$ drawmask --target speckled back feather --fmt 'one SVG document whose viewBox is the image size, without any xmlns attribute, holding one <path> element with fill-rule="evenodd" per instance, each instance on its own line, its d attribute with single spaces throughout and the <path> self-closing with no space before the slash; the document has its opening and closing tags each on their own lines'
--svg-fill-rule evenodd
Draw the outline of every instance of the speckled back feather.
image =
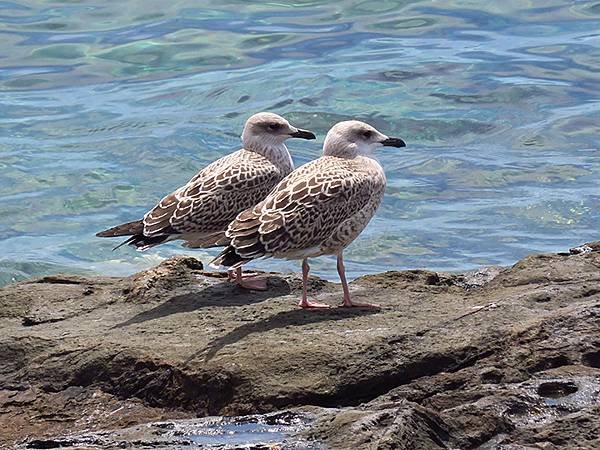
<svg viewBox="0 0 600 450">
<path fill-rule="evenodd" d="M 293 167 L 284 161 L 273 161 L 258 153 L 242 149 L 213 162 L 203 169 L 184 186 L 163 198 L 155 207 L 144 216 L 143 223 L 145 236 L 151 237 L 163 234 L 177 233 L 190 235 L 189 246 L 207 246 L 206 238 L 219 240 L 227 226 L 240 210 L 251 206 L 265 197 L 277 182 L 289 173 Z M 192 237 L 195 233 L 197 242 L 194 244 Z"/>
<path fill-rule="evenodd" d="M 265 199 L 254 207 L 241 212 L 229 226 L 226 234 L 231 240 L 231 245 L 241 262 L 264 256 L 288 257 L 293 259 L 336 253 L 355 239 L 372 217 L 381 201 L 385 187 L 385 175 L 380 165 L 372 158 L 361 156 L 351 159 L 333 156 L 324 156 L 301 167 L 282 180 Z"/>
</svg>

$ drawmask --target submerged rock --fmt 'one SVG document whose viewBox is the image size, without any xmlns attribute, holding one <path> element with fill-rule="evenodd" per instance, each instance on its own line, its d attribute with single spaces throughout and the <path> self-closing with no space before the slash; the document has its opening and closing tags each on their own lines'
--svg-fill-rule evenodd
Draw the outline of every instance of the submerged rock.
<svg viewBox="0 0 600 450">
<path fill-rule="evenodd" d="M 95 437 L 133 444 L 124 431 L 106 432 L 157 421 L 191 420 L 197 417 L 266 413 L 291 408 L 294 414 L 309 414 L 314 424 L 296 431 L 315 448 L 498 449 L 537 448 L 600 448 L 600 337 L 600 244 L 589 243 L 584 251 L 529 256 L 510 268 L 491 268 L 465 274 L 449 274 L 415 270 L 360 277 L 350 285 L 355 299 L 382 304 L 382 310 L 334 309 L 317 311 L 296 309 L 302 283 L 296 275 L 269 274 L 269 292 L 246 292 L 229 283 L 223 275 L 203 271 L 201 263 L 193 258 L 173 258 L 150 270 L 125 278 L 54 275 L 9 285 L 0 290 L 0 446 L 103 446 L 80 440 Z M 313 298 L 335 305 L 342 302 L 340 285 L 312 278 L 310 288 Z M 284 448 L 297 445 L 286 439 Z"/>
</svg>

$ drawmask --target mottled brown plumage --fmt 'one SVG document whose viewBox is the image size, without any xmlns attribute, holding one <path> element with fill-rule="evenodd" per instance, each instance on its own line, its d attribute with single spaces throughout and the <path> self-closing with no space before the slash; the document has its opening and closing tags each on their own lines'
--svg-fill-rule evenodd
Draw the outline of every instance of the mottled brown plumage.
<svg viewBox="0 0 600 450">
<path fill-rule="evenodd" d="M 331 156 L 324 156 L 301 167 L 283 180 L 264 201 L 253 208 L 243 212 L 230 225 L 227 233 L 232 239 L 231 244 L 242 258 L 249 259 L 265 256 L 274 256 L 293 259 L 331 254 L 335 254 L 354 240 L 370 219 L 379 205 L 385 188 L 385 176 L 380 166 L 373 159 L 363 156 L 350 159 Z"/>
<path fill-rule="evenodd" d="M 197 173 L 187 184 L 166 196 L 139 221 L 130 222 L 98 233 L 99 237 L 132 236 L 122 244 L 133 245 L 142 250 L 169 240 L 183 239 L 188 247 L 208 247 L 227 244 L 228 240 L 224 239 L 227 226 L 239 212 L 261 201 L 279 181 L 293 170 L 293 163 L 284 141 L 291 137 L 314 139 L 314 134 L 294 127 L 281 117 L 271 113 L 259 113 L 247 120 L 242 136 L 243 148 L 212 163 Z"/>
<path fill-rule="evenodd" d="M 240 213 L 229 226 L 226 234 L 231 240 L 230 245 L 212 263 L 238 267 L 253 259 L 270 256 L 292 259 L 303 259 L 303 272 L 309 273 L 306 258 L 324 255 L 338 255 L 338 268 L 345 290 L 344 305 L 355 306 L 350 300 L 343 272 L 342 252 L 362 231 L 374 215 L 383 197 L 386 181 L 383 169 L 372 155 L 374 149 L 383 145 L 400 147 L 405 145 L 401 139 L 387 137 L 369 125 L 357 120 L 337 123 L 329 132 L 324 144 L 324 156 L 299 168 L 282 180 L 264 200 L 255 206 Z M 311 307 L 304 294 L 300 306 Z"/>
<path fill-rule="evenodd" d="M 237 212 L 251 206 L 258 200 L 264 198 L 278 181 L 292 170 L 291 162 L 281 158 L 275 161 L 253 151 L 242 149 L 214 162 L 202 170 L 184 186 L 163 198 L 152 210 L 145 214 L 143 221 L 144 227 L 143 235 L 149 237 L 176 232 L 183 239 L 187 241 L 185 245 L 191 247 L 203 247 L 216 245 L 223 236 L 227 226 Z"/>
</svg>

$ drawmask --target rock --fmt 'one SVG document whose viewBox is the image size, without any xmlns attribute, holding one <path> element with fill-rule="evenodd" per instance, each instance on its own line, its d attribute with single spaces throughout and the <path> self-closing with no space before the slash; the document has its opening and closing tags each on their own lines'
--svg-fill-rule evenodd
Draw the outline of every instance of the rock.
<svg viewBox="0 0 600 450">
<path fill-rule="evenodd" d="M 219 417 L 211 417 L 200 419 L 163 421 L 129 427 L 117 430 L 76 434 L 57 438 L 31 439 L 16 448 L 20 449 L 89 448 L 115 449 L 120 448 L 138 448 L 179 449 L 184 448 L 224 450 L 273 450 L 283 448 L 290 450 L 317 450 L 323 448 L 296 437 L 290 440 L 290 435 L 297 433 L 313 420 L 312 415 L 286 412 L 247 416 L 235 419 Z"/>
<path fill-rule="evenodd" d="M 57 275 L 20 282 L 0 289 L 0 446 L 84 444 L 79 437 L 110 439 L 105 430 L 121 429 L 143 423 L 208 416 L 268 413 L 284 409 L 311 414 L 315 423 L 301 433 L 305 440 L 331 448 L 411 448 L 512 449 L 523 448 L 600 448 L 598 435 L 600 388 L 600 244 L 590 242 L 588 251 L 528 256 L 510 268 L 492 268 L 466 274 L 450 274 L 421 271 L 388 272 L 356 279 L 350 286 L 354 297 L 383 305 L 381 310 L 341 309 L 306 311 L 295 308 L 301 287 L 299 276 L 270 274 L 268 292 L 246 292 L 227 282 L 223 275 L 203 271 L 201 263 L 192 258 L 174 258 L 132 277 L 120 278 Z M 334 305 L 341 303 L 340 285 L 311 278 L 311 296 Z"/>
<path fill-rule="evenodd" d="M 447 448 L 450 438 L 446 426 L 439 418 L 436 413 L 411 402 L 400 401 L 393 405 L 386 406 L 378 405 L 374 408 L 367 407 L 324 410 L 317 415 L 317 419 L 312 429 L 304 434 L 314 441 L 327 442 L 327 448 L 340 449 L 355 448 L 364 449 L 368 448 L 406 450 L 426 449 L 431 450 Z"/>
</svg>

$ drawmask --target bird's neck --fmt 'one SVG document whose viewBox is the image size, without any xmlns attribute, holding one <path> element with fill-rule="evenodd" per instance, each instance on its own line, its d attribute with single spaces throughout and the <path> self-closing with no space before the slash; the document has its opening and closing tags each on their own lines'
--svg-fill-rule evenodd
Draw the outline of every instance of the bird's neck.
<svg viewBox="0 0 600 450">
<path fill-rule="evenodd" d="M 252 142 L 244 144 L 244 149 L 255 152 L 263 156 L 272 162 L 277 167 L 283 171 L 286 175 L 294 169 L 292 158 L 285 144 L 281 142 L 263 143 Z"/>
</svg>

